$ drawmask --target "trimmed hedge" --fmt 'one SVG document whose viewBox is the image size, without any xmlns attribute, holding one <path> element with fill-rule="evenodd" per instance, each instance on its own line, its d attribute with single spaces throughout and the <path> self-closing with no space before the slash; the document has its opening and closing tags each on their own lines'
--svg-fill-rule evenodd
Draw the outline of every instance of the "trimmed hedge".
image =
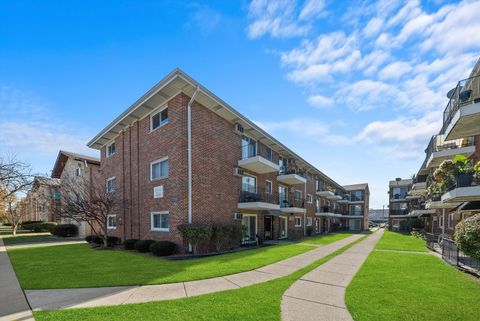
<svg viewBox="0 0 480 321">
<path fill-rule="evenodd" d="M 57 226 L 57 222 L 30 222 L 28 223 L 22 223 L 21 229 L 28 230 L 35 232 L 52 232 L 55 227 Z"/>
<path fill-rule="evenodd" d="M 78 231 L 78 227 L 76 225 L 72 224 L 60 224 L 56 226 L 55 227 L 51 233 L 56 236 L 63 237 L 71 237 L 77 235 Z"/>
<path fill-rule="evenodd" d="M 168 241 L 159 241 L 151 244 L 149 249 L 151 253 L 157 256 L 168 256 L 174 254 L 174 253 L 176 249 L 176 244 L 172 242 Z"/>
<path fill-rule="evenodd" d="M 108 236 L 107 239 L 107 246 L 112 247 L 120 244 L 121 242 L 120 238 L 119 238 L 115 236 Z"/>
<path fill-rule="evenodd" d="M 126 251 L 127 250 L 135 250 L 135 244 L 140 240 L 136 239 L 126 239 L 123 244 Z"/>
<path fill-rule="evenodd" d="M 135 250 L 141 253 L 146 253 L 150 251 L 150 245 L 156 241 L 153 240 L 141 240 L 135 243 Z"/>
</svg>

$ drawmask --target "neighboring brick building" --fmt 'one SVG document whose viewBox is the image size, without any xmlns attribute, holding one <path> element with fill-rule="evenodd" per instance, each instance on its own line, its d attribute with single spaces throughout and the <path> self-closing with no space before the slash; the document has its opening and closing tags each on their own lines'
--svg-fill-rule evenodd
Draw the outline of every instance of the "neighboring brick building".
<svg viewBox="0 0 480 321">
<path fill-rule="evenodd" d="M 100 171 L 100 159 L 93 157 L 65 151 L 59 151 L 55 164 L 52 171 L 52 178 L 58 179 L 60 183 L 59 186 L 60 188 L 58 192 L 62 191 L 62 186 L 65 185 L 65 180 L 71 180 L 76 183 L 77 188 L 83 188 L 89 190 L 94 188 L 92 182 L 100 180 L 99 169 Z M 63 223 L 72 223 L 78 225 L 79 229 L 79 236 L 82 237 L 92 234 L 91 227 L 85 222 L 79 222 L 64 218 L 60 220 Z M 61 201 L 59 193 L 56 195 L 57 203 Z M 73 184 L 67 184 L 70 186 Z"/>
<path fill-rule="evenodd" d="M 311 228 L 318 234 L 336 229 L 366 229 L 366 210 L 349 213 L 350 191 L 343 187 L 300 157 L 230 106 L 177 68 L 150 90 L 89 142 L 88 146 L 101 151 L 101 175 L 106 188 L 120 196 L 123 202 L 112 214 L 110 225 L 111 233 L 123 239 L 135 238 L 160 240 L 167 239 L 181 244 L 182 240 L 177 230 L 177 225 L 186 223 L 237 222 L 245 227 L 244 242 L 254 242 L 257 235 L 262 240 L 303 237 Z M 364 204 L 368 210 L 368 184 L 362 184 L 360 188 L 363 192 Z"/>
<path fill-rule="evenodd" d="M 417 208 L 413 208 L 404 219 L 415 218 L 423 218 L 425 225 L 425 230 L 435 235 L 445 235 L 452 237 L 454 233 L 456 224 L 466 217 L 480 213 L 480 178 L 473 175 L 466 182 L 457 177 L 442 190 L 433 191 L 428 189 L 433 179 L 433 174 L 444 160 L 453 160 L 456 155 L 462 155 L 468 158 L 474 163 L 480 161 L 480 59 L 467 79 L 459 81 L 456 86 L 447 95 L 450 99 L 443 113 L 443 125 L 439 133 L 432 137 L 425 151 L 425 159 L 408 190 L 409 196 L 416 200 Z"/>
<path fill-rule="evenodd" d="M 59 221 L 60 218 L 55 215 L 55 211 L 57 204 L 55 197 L 56 193 L 58 193 L 60 185 L 60 180 L 55 178 L 42 177 L 38 176 L 34 178 L 31 190 L 27 194 L 25 199 L 26 203 L 26 212 L 24 220 L 44 221 L 53 222 Z"/>
</svg>

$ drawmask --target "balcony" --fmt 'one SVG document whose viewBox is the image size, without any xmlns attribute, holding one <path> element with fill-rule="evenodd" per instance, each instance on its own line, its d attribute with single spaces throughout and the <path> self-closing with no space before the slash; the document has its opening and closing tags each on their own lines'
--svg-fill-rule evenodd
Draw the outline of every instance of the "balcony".
<svg viewBox="0 0 480 321">
<path fill-rule="evenodd" d="M 332 194 L 334 195 L 329 195 L 325 197 L 330 200 L 337 201 L 342 200 L 342 196 L 341 196 L 337 194 Z"/>
<path fill-rule="evenodd" d="M 394 194 L 392 198 L 389 200 L 392 202 L 400 201 L 404 201 L 406 200 L 408 195 L 406 194 L 408 193 L 402 193 L 400 194 Z"/>
<path fill-rule="evenodd" d="M 294 194 L 292 194 L 287 196 L 285 195 L 280 195 L 279 200 L 280 198 L 279 204 L 280 202 L 280 210 L 284 213 L 303 213 L 306 211 L 305 208 L 305 200 L 303 199 L 295 199 L 293 195 Z"/>
<path fill-rule="evenodd" d="M 450 99 L 443 113 L 443 126 L 441 132 L 449 140 L 478 135 L 480 134 L 480 104 L 480 75 L 479 75 L 459 81 L 456 87 L 447 94 L 448 98 Z"/>
<path fill-rule="evenodd" d="M 257 190 L 257 192 L 241 191 L 239 196 L 238 207 L 239 209 L 260 210 L 279 210 L 280 206 L 278 202 L 278 198 L 275 194 L 267 193 L 263 190 Z"/>
<path fill-rule="evenodd" d="M 272 161 L 272 152 L 267 150 L 260 152 L 256 145 L 246 145 L 241 147 L 242 157 L 238 162 L 238 166 L 248 170 L 256 173 L 263 174 L 275 172 L 279 171 L 279 165 Z"/>
<path fill-rule="evenodd" d="M 348 204 L 350 201 L 350 197 L 349 199 L 348 195 L 345 195 L 342 199 L 337 201 L 337 203 L 342 204 Z"/>
<path fill-rule="evenodd" d="M 480 185 L 479 183 L 480 179 L 475 180 L 473 175 L 464 175 L 456 178 L 456 182 L 450 187 L 447 187 L 447 192 L 443 194 L 441 198 L 442 202 L 448 203 L 453 202 L 457 202 L 480 201 Z"/>
<path fill-rule="evenodd" d="M 390 216 L 401 216 L 408 215 L 409 211 L 408 209 L 391 209 L 389 213 Z"/>
<path fill-rule="evenodd" d="M 426 191 L 426 182 L 417 182 L 413 184 L 412 188 L 409 192 L 410 195 L 408 196 L 413 196 L 417 197 L 420 196 L 425 195 Z"/>
<path fill-rule="evenodd" d="M 293 169 L 291 170 L 284 168 L 280 168 L 279 174 L 277 177 L 277 181 L 278 181 L 285 184 L 292 185 L 305 184 L 307 181 L 305 177 L 303 172 L 299 171 Z"/>
<path fill-rule="evenodd" d="M 475 153 L 474 139 L 473 137 L 469 137 L 453 140 L 445 140 L 445 135 L 436 135 L 432 137 L 426 150 L 426 168 L 438 167 L 443 160 L 453 159 L 455 155 L 460 154 L 468 158 L 470 156 Z"/>
<path fill-rule="evenodd" d="M 332 207 L 326 206 L 322 206 L 324 207 L 316 208 L 316 212 L 315 214 L 316 216 L 325 217 L 333 217 L 338 218 L 342 217 L 342 213 L 340 210 L 331 208 Z"/>
<path fill-rule="evenodd" d="M 329 196 L 331 197 L 335 195 L 335 193 L 331 191 L 324 188 L 321 188 L 316 191 L 316 195 L 324 197 L 329 197 Z"/>
</svg>

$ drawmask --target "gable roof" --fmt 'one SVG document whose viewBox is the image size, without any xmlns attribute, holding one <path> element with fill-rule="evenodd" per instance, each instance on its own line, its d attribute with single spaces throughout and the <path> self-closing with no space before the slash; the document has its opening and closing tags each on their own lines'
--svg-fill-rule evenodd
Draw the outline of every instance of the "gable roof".
<svg viewBox="0 0 480 321">
<path fill-rule="evenodd" d="M 166 103 L 180 93 L 183 93 L 192 98 L 195 91 L 199 91 L 195 99 L 199 103 L 228 121 L 232 123 L 239 123 L 249 135 L 284 156 L 295 159 L 297 165 L 308 169 L 308 172 L 318 175 L 338 189 L 343 189 L 342 186 L 292 151 L 269 134 L 252 121 L 240 113 L 228 104 L 180 69 L 176 68 L 141 97 L 117 117 L 107 126 L 94 137 L 87 145 L 92 148 L 100 149 L 121 133 L 120 132 L 135 122 L 147 116 L 153 111 Z"/>
<path fill-rule="evenodd" d="M 368 190 L 368 183 L 358 183 L 360 184 L 343 185 L 343 187 L 346 191 L 363 190 Z"/>
<path fill-rule="evenodd" d="M 60 150 L 53 168 L 51 176 L 53 178 L 60 178 L 67 160 L 70 158 L 76 161 L 86 162 L 91 165 L 98 166 L 100 165 L 100 159 L 95 157 L 79 154 L 72 152 L 64 151 Z"/>
</svg>

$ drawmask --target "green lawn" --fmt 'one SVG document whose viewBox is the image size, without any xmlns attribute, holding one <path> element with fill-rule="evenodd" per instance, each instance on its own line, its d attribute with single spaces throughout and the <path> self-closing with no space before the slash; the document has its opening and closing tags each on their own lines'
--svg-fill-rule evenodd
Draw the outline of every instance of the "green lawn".
<svg viewBox="0 0 480 321">
<path fill-rule="evenodd" d="M 315 268 L 354 245 L 358 241 L 347 246 L 301 270 L 282 278 L 244 288 L 177 300 L 107 307 L 34 312 L 35 320 L 40 321 L 55 321 L 72 320 L 95 321 L 160 320 L 183 321 L 195 320 L 202 321 L 228 321 L 235 320 L 250 321 L 265 320 L 280 321 L 280 304 L 282 295 L 294 281 Z"/>
<path fill-rule="evenodd" d="M 210 278 L 254 269 L 312 250 L 312 246 L 294 244 L 266 247 L 204 258 L 176 261 L 159 258 L 122 250 L 95 250 L 84 244 L 43 247 L 19 248 L 10 248 L 8 252 L 18 278 L 23 289 L 41 289 L 91 287 L 150 284 L 156 284 L 194 280 Z"/>
<path fill-rule="evenodd" d="M 429 252 L 425 245 L 425 241 L 411 236 L 407 234 L 403 234 L 389 231 L 385 231 L 383 236 L 377 244 L 376 249 L 391 250 L 411 251 L 424 252 Z"/>
<path fill-rule="evenodd" d="M 57 241 L 59 240 L 59 238 L 54 236 L 49 233 L 20 233 L 15 236 L 11 235 L 3 235 L 2 237 L 5 244 L 6 245 L 10 245 L 30 243 L 46 242 Z"/>
<path fill-rule="evenodd" d="M 346 238 L 355 234 L 356 233 L 335 233 L 333 234 L 329 234 L 317 236 L 313 236 L 302 240 L 302 243 L 313 244 L 326 245 Z"/>
<path fill-rule="evenodd" d="M 388 320 L 393 321 L 417 320 L 428 321 L 479 320 L 480 312 L 480 305 L 478 301 L 480 294 L 480 282 L 450 266 L 437 257 L 430 255 L 384 252 L 373 252 L 362 267 L 347 289 L 346 296 L 347 307 L 356 321 Z"/>
</svg>

